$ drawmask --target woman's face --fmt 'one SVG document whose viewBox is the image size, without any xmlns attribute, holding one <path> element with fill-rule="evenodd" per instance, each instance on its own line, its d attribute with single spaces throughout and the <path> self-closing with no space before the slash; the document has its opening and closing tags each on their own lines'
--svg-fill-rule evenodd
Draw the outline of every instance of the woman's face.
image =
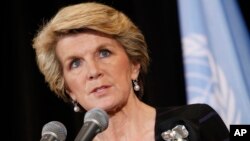
<svg viewBox="0 0 250 141">
<path fill-rule="evenodd" d="M 132 86 L 131 81 L 138 77 L 140 65 L 138 64 L 132 64 L 127 55 L 123 47 L 115 40 L 105 35 L 99 33 L 93 32 L 87 32 L 85 33 L 81 33 L 79 34 L 66 36 L 60 39 L 57 45 L 56 50 L 56 54 L 62 66 L 63 70 L 63 75 L 67 89 L 68 93 L 72 99 L 76 101 L 83 106 L 86 110 L 96 107 L 101 108 L 107 111 L 115 109 L 121 107 L 127 103 L 129 98 L 134 94 Z"/>
</svg>

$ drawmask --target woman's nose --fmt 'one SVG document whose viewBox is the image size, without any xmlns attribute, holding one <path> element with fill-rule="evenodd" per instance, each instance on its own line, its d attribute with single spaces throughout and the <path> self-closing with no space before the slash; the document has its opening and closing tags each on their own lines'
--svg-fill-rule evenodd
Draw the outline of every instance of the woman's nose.
<svg viewBox="0 0 250 141">
<path fill-rule="evenodd" d="M 97 62 L 93 61 L 89 63 L 88 64 L 88 79 L 90 80 L 100 78 L 98 77 L 102 76 L 102 73 L 99 66 Z"/>
</svg>

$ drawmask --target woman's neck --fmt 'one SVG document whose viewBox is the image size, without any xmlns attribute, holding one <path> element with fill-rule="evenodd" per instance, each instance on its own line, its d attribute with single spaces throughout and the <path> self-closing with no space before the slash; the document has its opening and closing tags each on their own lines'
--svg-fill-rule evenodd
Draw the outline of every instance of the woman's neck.
<svg viewBox="0 0 250 141">
<path fill-rule="evenodd" d="M 110 116 L 109 121 L 109 125 L 107 129 L 102 133 L 99 133 L 94 140 L 95 141 L 106 141 L 104 140 L 111 141 L 136 141 L 140 140 L 147 141 L 153 141 L 154 139 L 155 114 L 155 109 L 152 107 L 147 105 L 142 102 L 137 98 L 135 98 L 129 101 L 130 103 L 125 105 L 121 110 Z"/>
</svg>

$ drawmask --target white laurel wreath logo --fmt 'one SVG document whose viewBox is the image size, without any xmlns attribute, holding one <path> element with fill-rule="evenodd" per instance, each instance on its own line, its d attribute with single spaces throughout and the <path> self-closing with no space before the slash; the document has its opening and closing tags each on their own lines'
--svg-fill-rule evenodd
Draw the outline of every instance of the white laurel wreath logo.
<svg viewBox="0 0 250 141">
<path fill-rule="evenodd" d="M 183 55 L 184 59 L 186 83 L 187 83 L 188 103 L 206 103 L 213 107 L 217 111 L 224 121 L 228 128 L 229 128 L 230 123 L 240 123 L 241 115 L 237 113 L 236 105 L 235 96 L 233 91 L 228 84 L 224 73 L 220 67 L 215 61 L 213 56 L 207 47 L 208 44 L 205 36 L 197 34 L 192 34 L 182 39 L 183 50 L 184 54 Z"/>
</svg>

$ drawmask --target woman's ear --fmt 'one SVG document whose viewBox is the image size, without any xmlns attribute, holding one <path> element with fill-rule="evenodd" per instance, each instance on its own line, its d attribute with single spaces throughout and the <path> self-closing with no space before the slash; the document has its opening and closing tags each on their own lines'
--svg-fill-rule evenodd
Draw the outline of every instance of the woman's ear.
<svg viewBox="0 0 250 141">
<path fill-rule="evenodd" d="M 138 63 L 133 63 L 132 65 L 132 69 L 131 74 L 132 72 L 131 78 L 132 80 L 136 80 L 138 78 L 140 71 L 141 65 Z"/>
</svg>

